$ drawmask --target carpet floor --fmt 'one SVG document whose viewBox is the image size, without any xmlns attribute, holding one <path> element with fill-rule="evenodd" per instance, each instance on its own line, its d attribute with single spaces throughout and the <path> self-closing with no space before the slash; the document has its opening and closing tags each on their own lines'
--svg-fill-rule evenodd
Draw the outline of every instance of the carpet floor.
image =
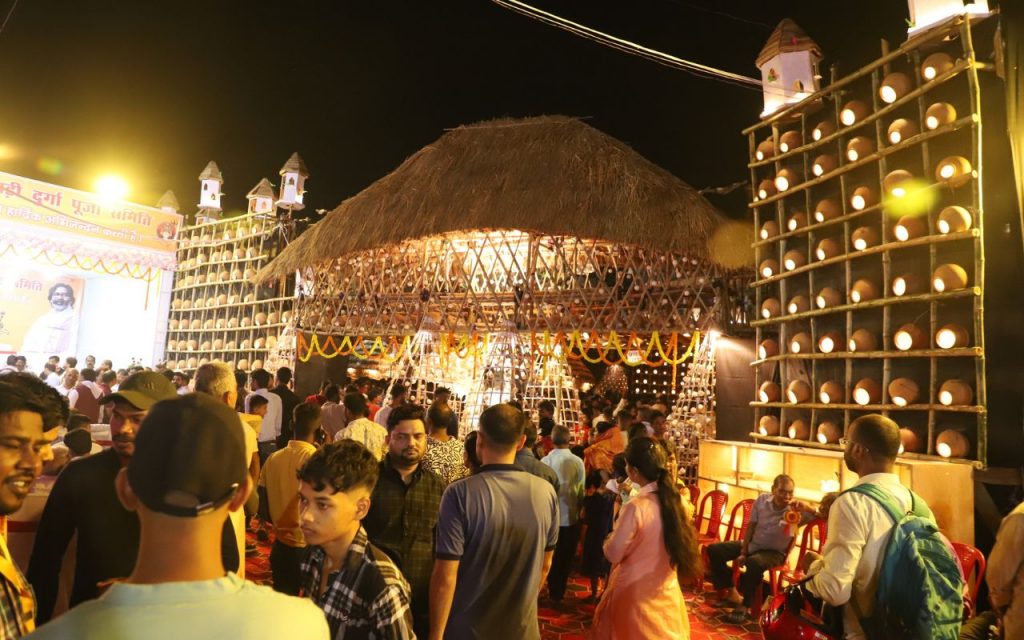
<svg viewBox="0 0 1024 640">
<path fill-rule="evenodd" d="M 589 582 L 586 578 L 573 574 L 562 602 L 556 603 L 545 597 L 540 598 L 538 612 L 542 638 L 546 640 L 581 640 L 585 639 L 591 623 L 596 603 L 589 600 Z M 761 637 L 758 625 L 753 620 L 742 626 L 733 625 L 723 621 L 728 612 L 710 606 L 703 593 L 698 594 L 691 589 L 683 589 L 691 628 L 691 640 L 755 640 Z M 246 578 L 260 584 L 271 584 L 269 562 L 270 544 L 256 541 L 255 536 L 249 533 L 249 541 L 257 544 L 258 554 L 246 558 Z"/>
</svg>

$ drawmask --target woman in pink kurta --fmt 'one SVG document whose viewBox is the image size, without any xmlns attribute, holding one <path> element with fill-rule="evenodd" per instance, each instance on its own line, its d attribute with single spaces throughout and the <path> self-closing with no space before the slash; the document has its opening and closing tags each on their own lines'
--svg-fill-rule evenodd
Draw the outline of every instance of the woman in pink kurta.
<svg viewBox="0 0 1024 640">
<path fill-rule="evenodd" d="M 651 438 L 636 438 L 626 447 L 627 471 L 631 480 L 641 487 L 639 494 L 623 507 L 613 530 L 605 541 L 604 553 L 613 566 L 607 587 L 596 610 L 591 635 L 592 640 L 689 639 L 689 626 L 679 579 L 695 574 L 699 561 L 695 532 L 683 512 L 681 498 L 669 479 L 666 451 Z"/>
</svg>

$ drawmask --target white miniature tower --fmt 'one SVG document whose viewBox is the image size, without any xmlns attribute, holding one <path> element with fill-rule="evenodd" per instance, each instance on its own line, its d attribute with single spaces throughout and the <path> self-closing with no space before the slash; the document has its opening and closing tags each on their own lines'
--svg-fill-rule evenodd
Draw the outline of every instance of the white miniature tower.
<svg viewBox="0 0 1024 640">
<path fill-rule="evenodd" d="M 221 211 L 221 188 L 223 181 L 222 175 L 215 161 L 210 161 L 199 177 L 201 184 L 200 202 L 198 206 L 200 210 L 197 214 L 197 221 L 204 219 L 217 220 Z"/>
<path fill-rule="evenodd" d="M 290 211 L 296 211 L 304 208 L 304 181 L 309 175 L 305 165 L 300 156 L 295 151 L 281 169 L 279 173 L 281 177 L 280 194 L 277 205 Z"/>
<path fill-rule="evenodd" d="M 971 15 L 984 16 L 990 13 L 987 0 L 977 0 L 970 2 L 963 0 L 908 0 L 910 18 L 908 30 L 908 37 L 957 15 Z"/>
<path fill-rule="evenodd" d="M 274 195 L 273 185 L 264 177 L 247 195 L 249 214 L 260 214 L 269 215 L 274 213 Z"/>
<path fill-rule="evenodd" d="M 177 198 L 172 190 L 167 190 L 157 203 L 157 207 L 166 213 L 179 213 L 180 207 Z"/>
<path fill-rule="evenodd" d="M 788 104 L 799 102 L 819 89 L 818 65 L 822 58 L 819 46 L 793 21 L 787 18 L 781 21 L 769 38 L 756 60 L 756 66 L 761 70 L 764 101 L 764 110 L 760 117 L 766 118 Z"/>
</svg>

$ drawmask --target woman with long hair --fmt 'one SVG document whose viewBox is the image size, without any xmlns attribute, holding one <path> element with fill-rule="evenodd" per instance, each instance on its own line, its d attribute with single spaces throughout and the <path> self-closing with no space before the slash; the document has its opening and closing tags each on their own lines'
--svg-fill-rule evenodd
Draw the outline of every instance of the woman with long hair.
<svg viewBox="0 0 1024 640">
<path fill-rule="evenodd" d="M 628 477 L 640 488 L 638 495 L 622 508 L 613 530 L 604 543 L 604 553 L 613 566 L 608 585 L 596 610 L 591 635 L 592 640 L 619 639 L 640 640 L 645 639 L 676 640 L 689 638 L 689 627 L 680 581 L 700 574 L 700 559 L 695 532 L 684 512 L 682 500 L 670 476 L 665 450 L 653 438 L 641 437 L 630 442 L 625 451 Z"/>
</svg>

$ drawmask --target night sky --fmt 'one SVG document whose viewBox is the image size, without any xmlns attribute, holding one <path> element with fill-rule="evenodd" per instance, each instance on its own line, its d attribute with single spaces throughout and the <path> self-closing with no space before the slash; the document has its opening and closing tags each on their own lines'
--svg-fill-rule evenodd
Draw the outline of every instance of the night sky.
<svg viewBox="0 0 1024 640">
<path fill-rule="evenodd" d="M 0 39 L 0 170 L 88 190 L 99 172 L 122 173 L 132 184 L 131 200 L 152 205 L 165 189 L 173 188 L 186 211 L 198 201 L 198 175 L 208 160 L 217 160 L 225 176 L 225 209 L 243 209 L 245 193 L 265 175 L 277 183 L 277 171 L 293 150 L 301 153 L 311 173 L 306 203 L 312 208 L 331 208 L 395 168 L 405 158 L 455 126 L 497 117 L 560 114 L 581 116 L 696 187 L 719 186 L 746 179 L 746 143 L 739 130 L 755 121 L 763 103 L 759 92 L 696 77 L 600 46 L 481 0 L 439 0 L 149 3 L 20 1 Z M 535 5 L 655 49 L 748 76 L 758 74 L 753 62 L 775 24 L 784 17 L 794 18 L 824 49 L 823 76 L 834 63 L 845 74 L 877 57 L 882 36 L 897 46 L 905 39 L 906 3 L 898 0 L 815 1 L 643 0 L 536 0 Z M 743 215 L 745 192 L 714 201 L 734 215 Z"/>
</svg>

